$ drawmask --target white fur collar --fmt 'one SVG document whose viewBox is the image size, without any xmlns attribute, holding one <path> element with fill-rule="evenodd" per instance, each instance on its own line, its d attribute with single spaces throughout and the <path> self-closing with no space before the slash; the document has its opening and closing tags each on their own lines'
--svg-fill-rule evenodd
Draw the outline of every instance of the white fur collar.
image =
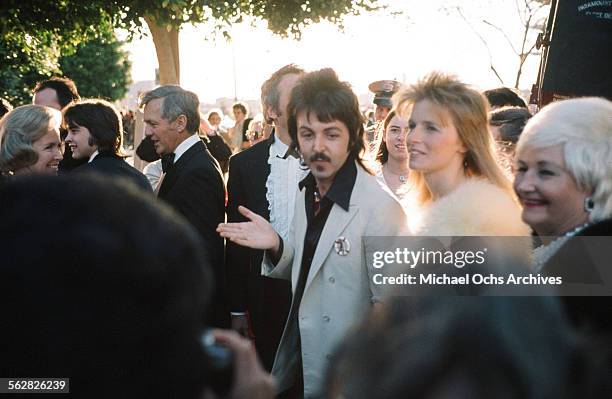
<svg viewBox="0 0 612 399">
<path fill-rule="evenodd" d="M 521 210 L 510 194 L 501 188 L 481 179 L 472 178 L 462 184 L 451 193 L 421 208 L 417 219 L 421 219 L 412 227 L 414 235 L 443 236 L 528 236 L 530 232 L 529 227 L 521 221 Z"/>
</svg>

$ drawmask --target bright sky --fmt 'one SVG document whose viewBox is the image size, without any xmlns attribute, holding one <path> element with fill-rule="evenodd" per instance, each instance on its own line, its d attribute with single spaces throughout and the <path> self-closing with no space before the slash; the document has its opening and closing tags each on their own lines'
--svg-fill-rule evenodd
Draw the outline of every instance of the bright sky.
<svg viewBox="0 0 612 399">
<path fill-rule="evenodd" d="M 522 31 L 514 0 L 475 0 L 456 2 L 445 0 L 386 0 L 393 11 L 403 11 L 403 15 L 393 16 L 389 11 L 346 17 L 344 32 L 340 32 L 337 27 L 328 23 L 316 24 L 304 30 L 302 40 L 283 39 L 268 32 L 263 21 L 254 27 L 247 23 L 234 26 L 231 32 L 233 40 L 227 43 L 224 39 L 211 40 L 210 27 L 186 25 L 180 35 L 181 71 L 181 85 L 196 92 L 203 103 L 213 103 L 218 97 L 234 97 L 234 65 L 237 97 L 244 100 L 258 99 L 261 84 L 274 71 L 282 66 L 293 62 L 308 70 L 330 67 L 334 68 L 342 80 L 349 81 L 357 94 L 368 93 L 367 85 L 374 80 L 393 78 L 410 83 L 434 69 L 454 73 L 466 82 L 483 89 L 501 86 L 489 68 L 489 58 L 486 48 L 477 36 L 453 8 L 454 4 L 460 4 L 465 15 L 489 42 L 496 66 L 507 86 L 513 86 L 518 60 L 501 34 L 480 21 L 484 18 L 504 29 L 517 47 L 520 43 Z M 125 46 L 131 54 L 133 81 L 153 80 L 157 63 L 154 46 L 149 36 Z M 524 68 L 521 89 L 530 89 L 536 78 L 539 57 L 535 56 L 529 59 Z"/>
</svg>

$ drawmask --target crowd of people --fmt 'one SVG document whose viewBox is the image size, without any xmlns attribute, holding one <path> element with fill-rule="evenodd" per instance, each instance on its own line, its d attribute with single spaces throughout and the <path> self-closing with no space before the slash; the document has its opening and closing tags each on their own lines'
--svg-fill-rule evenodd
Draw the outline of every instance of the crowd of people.
<svg viewBox="0 0 612 399">
<path fill-rule="evenodd" d="M 505 88 L 480 92 L 453 76 L 435 71 L 408 86 L 392 80 L 374 82 L 376 122 L 368 127 L 352 88 L 330 68 L 309 72 L 291 63 L 274 72 L 261 86 L 262 120 L 250 118 L 246 104 L 234 104 L 235 126 L 225 131 L 218 109 L 202 115 L 197 95 L 177 85 L 163 85 L 141 95 L 145 137 L 133 155 L 149 163 L 142 172 L 127 162 L 124 147 L 125 120 L 134 128 L 133 118 L 103 99 L 82 99 L 71 80 L 57 77 L 35 86 L 32 104 L 14 107 L 2 100 L 0 126 L 0 212 L 3 259 L 0 271 L 7 327 L 2 329 L 6 348 L 0 372 L 4 376 L 53 376 L 69 378 L 74 397 L 126 397 L 235 398 L 492 398 L 598 398 L 612 395 L 612 290 L 606 291 L 612 230 L 612 100 L 593 97 L 569 99 L 547 105 L 533 115 L 515 91 Z M 398 292 L 376 283 L 369 255 L 379 249 L 369 237 L 448 237 L 437 243 L 448 249 L 469 245 L 469 238 L 511 237 L 520 239 L 479 270 L 494 272 L 498 262 L 516 273 L 561 278 L 565 284 L 520 286 L 510 295 L 495 288 L 463 295 L 436 295 L 441 291 Z M 568 293 L 565 283 L 583 287 L 578 296 Z"/>
</svg>

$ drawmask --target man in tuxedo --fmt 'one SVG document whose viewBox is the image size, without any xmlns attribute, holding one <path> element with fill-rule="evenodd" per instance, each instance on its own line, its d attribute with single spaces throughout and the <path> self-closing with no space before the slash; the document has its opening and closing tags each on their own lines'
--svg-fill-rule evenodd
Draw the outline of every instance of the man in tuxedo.
<svg viewBox="0 0 612 399">
<path fill-rule="evenodd" d="M 210 312 L 213 316 L 208 320 L 210 324 L 220 327 L 228 326 L 229 321 L 228 314 L 225 304 L 223 289 L 225 285 L 224 272 L 224 241 L 215 231 L 217 224 L 225 220 L 225 187 L 219 166 L 197 134 L 200 122 L 199 101 L 197 95 L 178 86 L 166 85 L 157 88 L 144 94 L 140 102 L 144 109 L 145 135 L 151 138 L 156 151 L 162 158 L 163 172 L 156 190 L 157 196 L 182 214 L 197 230 L 203 239 L 213 267 L 217 287 Z"/>
<path fill-rule="evenodd" d="M 63 111 L 64 122 L 68 132 L 65 141 L 71 150 L 74 159 L 84 159 L 88 162 L 77 168 L 74 172 L 100 173 L 115 178 L 127 180 L 143 190 L 152 193 L 151 186 L 144 175 L 125 161 L 122 149 L 123 134 L 122 119 L 113 105 L 106 101 L 99 99 L 92 99 L 70 104 Z"/>
<path fill-rule="evenodd" d="M 240 245 L 266 250 L 261 272 L 266 275 L 291 281 L 293 296 L 289 314 L 272 370 L 283 398 L 292 397 L 316 398 L 321 397 L 325 373 L 335 347 L 352 327 L 358 323 L 387 292 L 373 282 L 373 268 L 368 266 L 367 255 L 376 249 L 373 242 L 362 239 L 369 236 L 394 236 L 402 233 L 407 223 L 401 204 L 387 191 L 382 188 L 367 167 L 363 158 L 365 151 L 363 120 L 357 98 L 347 83 L 340 81 L 332 69 L 324 69 L 304 75 L 293 89 L 287 111 L 289 133 L 310 169 L 310 173 L 299 183 L 300 191 L 295 202 L 295 212 L 290 233 L 284 239 L 267 220 L 245 207 L 240 207 L 239 211 L 249 222 L 221 224 L 218 229 L 221 235 Z"/>
<path fill-rule="evenodd" d="M 238 206 L 244 206 L 268 219 L 283 238 L 287 235 L 292 220 L 295 200 L 298 192 L 298 183 L 306 174 L 299 161 L 290 151 L 291 143 L 287 128 L 287 106 L 292 89 L 304 71 L 295 65 L 287 65 L 277 71 L 262 85 L 261 100 L 264 116 L 267 122 L 274 125 L 274 132 L 269 138 L 230 158 L 227 213 L 229 222 L 239 222 L 247 220 L 238 211 Z M 288 282 L 260 276 L 263 251 L 250 249 L 227 241 L 226 252 L 226 270 L 228 274 L 228 289 L 233 328 L 246 336 L 253 332 L 257 350 L 266 369 L 271 369 L 289 309 L 291 298 L 290 286 Z"/>
<path fill-rule="evenodd" d="M 33 91 L 33 97 L 32 102 L 36 105 L 48 106 L 56 109 L 60 111 L 73 102 L 80 100 L 80 96 L 75 84 L 71 79 L 58 77 L 53 78 L 40 82 L 36 86 Z M 59 172 L 64 173 L 68 172 L 88 162 L 86 158 L 78 159 L 73 157 L 70 147 L 66 146 L 63 158 L 60 162 L 59 167 Z M 66 137 L 67 133 L 63 128 L 59 131 L 63 142 Z"/>
</svg>

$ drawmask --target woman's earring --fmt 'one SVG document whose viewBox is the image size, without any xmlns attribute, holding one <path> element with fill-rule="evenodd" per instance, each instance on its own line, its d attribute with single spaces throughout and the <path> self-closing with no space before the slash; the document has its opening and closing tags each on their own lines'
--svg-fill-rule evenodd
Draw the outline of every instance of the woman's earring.
<svg viewBox="0 0 612 399">
<path fill-rule="evenodd" d="M 589 213 L 593 211 L 595 205 L 593 200 L 592 197 L 586 197 L 584 201 L 584 207 L 585 211 Z"/>
</svg>

